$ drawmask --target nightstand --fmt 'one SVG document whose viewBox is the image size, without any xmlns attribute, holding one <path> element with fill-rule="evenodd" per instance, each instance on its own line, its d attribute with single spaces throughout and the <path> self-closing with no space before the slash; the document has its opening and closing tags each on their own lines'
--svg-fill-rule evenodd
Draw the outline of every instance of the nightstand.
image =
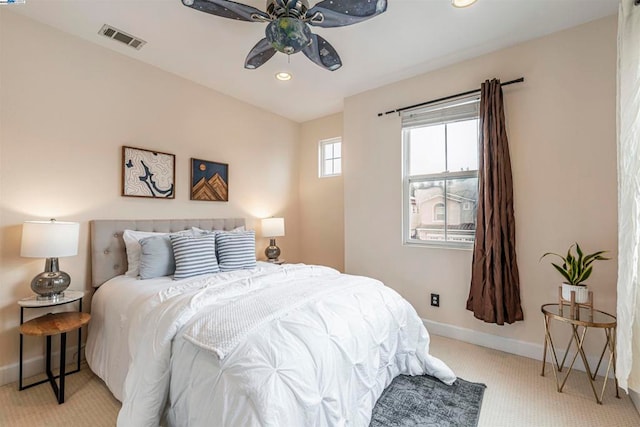
<svg viewBox="0 0 640 427">
<path fill-rule="evenodd" d="M 46 382 L 50 382 L 59 402 L 64 403 L 64 376 L 80 371 L 81 353 L 81 328 L 88 323 L 90 316 L 82 311 L 82 300 L 84 296 L 84 291 L 65 291 L 63 296 L 56 300 L 38 300 L 36 295 L 18 301 L 20 308 L 20 349 L 19 372 L 19 390 L 23 390 Z M 40 381 L 25 385 L 23 383 L 23 355 L 24 335 L 46 336 L 47 345 L 46 368 L 48 378 Z M 64 365 L 66 354 L 66 333 L 78 329 L 78 347 L 76 369 L 68 373 L 64 372 Z M 24 317 L 26 309 L 34 309 L 60 306 L 78 302 L 78 312 L 65 312 L 54 315 L 49 314 L 32 319 L 26 322 Z M 51 348 L 51 336 L 61 334 L 61 362 L 60 375 L 54 376 L 50 372 Z M 60 378 L 60 387 L 56 386 L 55 379 Z M 69 314 L 69 316 L 59 316 L 59 314 Z M 51 322 L 48 326 L 45 319 Z M 50 316 L 58 316 L 53 318 Z"/>
<path fill-rule="evenodd" d="M 553 367 L 553 371 L 556 382 L 557 392 L 562 392 L 567 380 L 573 369 L 574 363 L 579 355 L 584 363 L 585 369 L 597 404 L 602 404 L 602 400 L 608 380 L 608 373 L 612 367 L 615 386 L 616 397 L 620 398 L 619 394 L 618 381 L 616 374 L 616 334 L 617 320 L 615 316 L 599 310 L 595 310 L 591 307 L 578 306 L 574 308 L 568 305 L 552 304 L 545 304 L 540 308 L 544 316 L 545 328 L 545 337 L 541 376 L 545 375 L 546 358 L 548 349 Z M 593 371 L 589 363 L 583 348 L 588 329 L 600 329 L 604 331 L 605 337 L 605 343 L 597 365 Z M 572 334 L 560 363 L 551 334 L 551 319 L 571 325 Z M 607 349 L 609 353 L 606 372 L 600 394 L 596 393 L 595 381 Z M 573 356 L 564 378 L 560 378 L 559 373 L 564 368 L 572 342 L 575 343 L 576 352 Z"/>
</svg>

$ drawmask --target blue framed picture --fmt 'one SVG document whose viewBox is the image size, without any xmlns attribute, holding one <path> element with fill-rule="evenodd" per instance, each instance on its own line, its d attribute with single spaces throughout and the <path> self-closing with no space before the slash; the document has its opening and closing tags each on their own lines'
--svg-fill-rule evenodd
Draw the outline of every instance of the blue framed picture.
<svg viewBox="0 0 640 427">
<path fill-rule="evenodd" d="M 132 147 L 123 146 L 122 153 L 122 196 L 173 199 L 175 198 L 175 155 L 167 153 Z"/>
<path fill-rule="evenodd" d="M 208 201 L 228 201 L 228 168 L 228 164 L 203 160 L 194 158 L 191 158 L 191 200 Z"/>
</svg>

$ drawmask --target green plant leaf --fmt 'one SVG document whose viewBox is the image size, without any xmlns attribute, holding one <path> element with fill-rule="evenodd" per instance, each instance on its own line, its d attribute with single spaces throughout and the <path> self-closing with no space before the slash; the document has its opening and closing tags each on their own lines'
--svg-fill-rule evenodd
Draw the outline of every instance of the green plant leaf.
<svg viewBox="0 0 640 427">
<path fill-rule="evenodd" d="M 553 255 L 558 257 L 562 259 L 564 262 L 564 257 L 556 253 L 551 252 L 547 252 L 541 256 L 539 261 L 540 261 L 545 257 L 549 255 Z"/>
<path fill-rule="evenodd" d="M 570 253 L 568 253 L 566 257 L 566 259 L 567 263 L 571 264 L 572 263 L 574 258 L 572 254 Z"/>
<path fill-rule="evenodd" d="M 587 280 L 590 276 L 592 272 L 593 268 L 592 266 L 590 267 L 588 267 L 578 279 L 577 283 L 575 284 L 579 284 Z"/>
<path fill-rule="evenodd" d="M 574 283 L 578 280 L 579 274 L 579 269 L 577 260 L 574 256 L 573 258 L 572 256 L 571 269 L 569 273 L 572 279 L 572 283 Z"/>
<path fill-rule="evenodd" d="M 579 277 L 582 273 L 584 271 L 583 258 L 583 253 L 578 243 L 577 242 L 575 243 L 576 247 L 576 251 L 578 255 L 577 264 L 577 270 L 576 275 Z"/>
<path fill-rule="evenodd" d="M 593 261 L 598 260 L 607 260 L 611 258 L 607 258 L 601 256 L 605 253 L 608 251 L 599 251 L 592 254 L 587 255 L 585 258 L 584 262 L 587 264 L 591 264 Z"/>
<path fill-rule="evenodd" d="M 560 272 L 560 273 L 569 283 L 573 284 L 572 281 L 571 277 L 569 275 L 566 270 L 554 263 L 552 263 L 552 265 L 556 270 Z"/>
</svg>

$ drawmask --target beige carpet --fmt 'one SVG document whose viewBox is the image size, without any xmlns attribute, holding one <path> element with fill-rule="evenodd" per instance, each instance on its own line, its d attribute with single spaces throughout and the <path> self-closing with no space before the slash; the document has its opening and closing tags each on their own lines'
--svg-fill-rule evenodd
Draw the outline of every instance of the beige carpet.
<svg viewBox="0 0 640 427">
<path fill-rule="evenodd" d="M 584 372 L 575 371 L 570 378 L 563 393 L 556 393 L 554 379 L 550 369 L 545 377 L 539 376 L 541 364 L 537 361 L 433 335 L 431 350 L 433 354 L 447 362 L 460 377 L 473 382 L 481 382 L 487 384 L 480 419 L 480 427 L 532 427 L 555 426 L 640 427 L 640 417 L 627 396 L 621 392 L 622 399 L 616 399 L 611 381 L 605 394 L 603 406 L 596 404 Z M 112 396 L 104 384 L 84 365 L 82 371 L 67 378 L 66 403 L 58 406 L 49 385 L 45 384 L 20 392 L 15 383 L 0 388 L 0 426 L 59 427 L 114 426 L 120 404 Z"/>
<path fill-rule="evenodd" d="M 115 427 L 117 414 L 120 408 L 120 403 L 111 394 L 102 381 L 91 372 L 87 365 L 83 363 L 81 371 L 67 377 L 65 383 L 65 403 L 58 405 L 50 385 L 46 383 L 18 392 L 16 383 L 0 387 L 0 426 L 4 427 L 17 426 L 37 427 L 41 426 L 54 427 Z M 75 368 L 70 365 L 67 369 Z"/>
<path fill-rule="evenodd" d="M 602 405 L 597 405 L 585 373 L 581 371 L 573 371 L 562 393 L 557 392 L 551 364 L 547 364 L 545 377 L 540 376 L 542 362 L 482 347 L 432 335 L 431 353 L 446 362 L 458 376 L 473 382 L 481 382 L 487 385 L 480 414 L 479 427 L 534 427 L 551 426 L 636 427 L 640 426 L 640 416 L 627 395 L 620 390 L 621 399 L 616 398 L 612 380 L 607 386 Z"/>
</svg>

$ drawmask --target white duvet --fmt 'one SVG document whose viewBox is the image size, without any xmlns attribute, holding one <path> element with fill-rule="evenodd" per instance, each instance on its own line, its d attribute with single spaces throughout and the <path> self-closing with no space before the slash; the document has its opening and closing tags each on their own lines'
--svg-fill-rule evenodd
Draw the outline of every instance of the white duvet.
<svg viewBox="0 0 640 427">
<path fill-rule="evenodd" d="M 174 426 L 368 426 L 375 401 L 396 375 L 430 374 L 451 385 L 456 376 L 444 363 L 428 354 L 429 336 L 412 306 L 391 289 L 372 279 L 341 274 L 327 267 L 300 265 L 276 266 L 260 262 L 256 270 L 208 275 L 177 282 L 166 278 L 143 281 L 118 278 L 104 284 L 94 296 L 87 352 L 87 362 L 124 404 L 118 418 L 118 426 L 157 426 L 161 421 Z"/>
</svg>

